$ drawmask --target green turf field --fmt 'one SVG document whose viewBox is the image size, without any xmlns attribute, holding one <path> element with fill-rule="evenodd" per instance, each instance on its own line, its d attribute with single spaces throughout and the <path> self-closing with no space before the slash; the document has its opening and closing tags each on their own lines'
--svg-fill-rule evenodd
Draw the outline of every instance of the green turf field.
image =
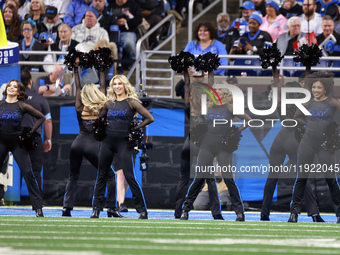
<svg viewBox="0 0 340 255">
<path fill-rule="evenodd" d="M 340 254 L 340 224 L 328 223 L 320 224 L 306 223 L 260 222 L 247 222 L 196 220 L 183 221 L 175 220 L 147 220 L 102 218 L 98 219 L 80 218 L 57 218 L 9 217 L 5 216 L 0 218 L 0 254 L 44 254 L 48 255 L 65 254 L 79 254 L 83 255 L 94 254 L 189 254 L 267 254 Z"/>
</svg>

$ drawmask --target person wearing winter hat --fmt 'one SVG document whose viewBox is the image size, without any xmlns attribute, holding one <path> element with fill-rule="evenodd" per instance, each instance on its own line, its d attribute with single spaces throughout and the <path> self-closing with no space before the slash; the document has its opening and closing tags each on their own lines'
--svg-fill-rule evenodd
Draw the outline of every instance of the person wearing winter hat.
<svg viewBox="0 0 340 255">
<path fill-rule="evenodd" d="M 249 32 L 248 25 L 249 18 L 251 15 L 255 10 L 255 6 L 253 2 L 249 1 L 245 1 L 239 8 L 241 10 L 242 16 L 243 17 L 235 19 L 231 26 L 232 28 L 234 27 L 238 29 L 239 30 L 239 34 L 242 35 L 246 32 Z"/>
<path fill-rule="evenodd" d="M 260 28 L 262 30 L 268 32 L 271 36 L 274 43 L 275 43 L 280 35 L 287 32 L 287 18 L 284 17 L 279 11 L 279 4 L 278 0 L 268 0 L 266 3 L 266 15 L 263 19 L 263 22 Z"/>
<path fill-rule="evenodd" d="M 260 30 L 260 27 L 262 23 L 262 14 L 256 11 L 249 17 L 248 27 L 249 25 L 249 32 L 245 33 L 240 39 L 236 48 L 235 47 L 231 50 L 230 54 L 248 54 L 250 55 L 255 54 L 259 54 L 260 50 L 261 52 L 265 45 L 272 45 L 272 39 L 270 35 L 265 31 Z"/>
</svg>

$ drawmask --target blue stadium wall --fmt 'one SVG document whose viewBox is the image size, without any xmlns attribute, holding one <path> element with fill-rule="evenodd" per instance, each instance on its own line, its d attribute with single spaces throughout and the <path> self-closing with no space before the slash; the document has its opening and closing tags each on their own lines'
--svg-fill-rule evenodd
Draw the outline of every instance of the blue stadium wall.
<svg viewBox="0 0 340 255">
<path fill-rule="evenodd" d="M 189 122 L 185 114 L 183 100 L 172 100 L 160 99 L 153 101 L 152 113 L 156 121 L 148 127 L 149 140 L 153 145 L 153 150 L 148 150 L 149 162 L 149 170 L 144 172 L 139 170 L 139 155 L 137 155 L 135 165 L 135 172 L 138 179 L 142 184 L 148 208 L 173 208 L 175 203 L 176 186 L 179 176 L 181 150 L 189 129 Z M 66 97 L 62 98 L 48 98 L 53 120 L 53 148 L 45 157 L 43 176 L 44 201 L 46 205 L 62 205 L 65 188 L 69 172 L 69 154 L 71 143 L 79 132 L 76 116 L 73 97 Z M 271 145 L 281 126 L 277 123 L 272 127 L 268 124 L 261 128 L 249 128 L 243 132 L 243 137 L 240 147 L 237 152 L 237 166 L 244 165 L 263 165 L 268 164 L 268 156 Z M 236 178 L 246 208 L 260 209 L 266 179 L 261 176 L 257 178 Z M 77 189 L 76 206 L 91 206 L 91 203 L 96 176 L 96 169 L 84 158 Z M 273 210 L 288 210 L 291 197 L 291 192 L 295 179 L 280 179 L 274 194 Z M 321 209 L 332 211 L 332 206 L 327 185 L 324 180 L 312 180 L 312 186 L 320 204 Z M 127 206 L 134 207 L 130 190 L 127 194 Z M 23 188 L 20 195 L 28 195 Z M 279 116 L 273 115 L 265 118 L 276 118 Z M 252 118 L 259 118 L 257 115 Z"/>
</svg>

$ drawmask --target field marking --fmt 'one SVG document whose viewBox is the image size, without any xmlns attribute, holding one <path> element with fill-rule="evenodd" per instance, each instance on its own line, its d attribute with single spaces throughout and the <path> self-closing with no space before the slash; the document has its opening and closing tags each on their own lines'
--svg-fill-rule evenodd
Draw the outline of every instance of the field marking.
<svg viewBox="0 0 340 255">
<path fill-rule="evenodd" d="M 13 249 L 10 247 L 0 247 L 0 254 L 13 255 L 65 255 L 65 251 L 55 250 L 29 250 Z M 67 251 L 67 254 L 70 255 L 99 255 L 103 254 L 101 252 L 93 251 Z"/>
<path fill-rule="evenodd" d="M 101 248 L 110 249 L 124 249 L 124 251 L 133 250 L 142 250 L 177 251 L 183 251 L 212 252 L 232 252 L 236 253 L 238 252 L 257 253 L 261 254 L 266 253 L 273 253 L 273 248 L 254 248 L 236 247 L 238 248 L 230 247 L 208 247 L 194 246 L 188 247 L 187 245 L 181 246 L 178 245 L 174 246 L 168 246 L 164 245 L 160 246 L 148 245 L 136 245 L 130 244 L 126 245 L 116 244 L 86 244 L 88 243 L 80 244 L 65 244 L 67 243 L 59 244 L 50 244 L 40 243 L 42 244 L 28 243 L 30 244 L 16 242 L 13 246 L 24 247 L 47 247 L 56 246 L 66 248 L 72 248 L 77 249 L 82 248 L 97 249 Z M 339 254 L 339 250 L 330 250 L 324 249 L 320 250 L 310 249 L 291 249 L 275 248 L 275 253 L 300 254 Z"/>
<path fill-rule="evenodd" d="M 28 240 L 32 239 L 37 240 L 75 240 L 82 241 L 86 240 L 111 241 L 122 241 L 145 242 L 168 244 L 184 244 L 189 245 L 193 244 L 200 245 L 223 245 L 244 244 L 277 246 L 298 247 L 307 247 L 330 248 L 340 248 L 340 241 L 334 238 L 323 238 L 305 239 L 307 238 L 297 239 L 298 238 L 290 239 L 286 238 L 276 239 L 271 238 L 269 243 L 267 239 L 260 239 L 258 238 L 254 239 L 220 238 L 214 238 L 213 236 L 209 239 L 183 239 L 149 238 L 120 237 L 81 237 L 47 236 L 35 235 L 31 236 L 9 235 L 0 235 L 0 239 L 24 239 Z"/>
<path fill-rule="evenodd" d="M 147 232 L 149 233 L 143 233 L 143 235 L 148 235 L 152 236 L 156 235 L 171 236 L 199 236 L 208 237 L 217 236 L 221 237 L 236 236 L 259 237 L 264 237 L 264 238 L 268 237 L 272 238 L 273 237 L 283 237 L 283 235 L 279 235 L 267 234 L 269 235 L 256 233 L 254 234 L 246 234 L 224 233 L 172 233 Z M 17 233 L 38 234 L 59 234 L 63 235 L 68 234 L 73 235 L 75 234 L 74 230 L 73 232 L 69 231 L 26 231 L 20 230 L 16 231 L 12 230 L 1 230 L 0 233 L 9 233 L 13 234 Z M 92 237 L 100 235 L 107 235 L 107 233 L 112 233 L 110 232 L 103 232 L 99 233 L 87 232 L 81 232 L 81 234 L 86 235 L 91 235 Z M 115 235 L 130 235 L 128 236 L 135 235 L 140 236 L 141 234 L 140 232 L 136 233 L 130 232 L 129 233 L 125 232 L 120 232 L 114 231 Z M 294 238 L 306 238 L 305 234 L 300 236 L 294 234 Z M 318 233 L 314 232 L 315 234 L 315 238 L 320 238 L 320 235 Z M 310 234 L 309 236 L 310 238 L 314 235 Z"/>
</svg>

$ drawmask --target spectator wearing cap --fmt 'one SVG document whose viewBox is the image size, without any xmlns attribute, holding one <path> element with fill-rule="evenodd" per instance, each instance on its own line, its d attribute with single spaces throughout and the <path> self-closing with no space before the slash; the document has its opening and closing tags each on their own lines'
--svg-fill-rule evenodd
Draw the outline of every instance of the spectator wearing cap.
<svg viewBox="0 0 340 255">
<path fill-rule="evenodd" d="M 72 2 L 67 8 L 64 18 L 64 22 L 66 23 L 72 28 L 76 25 L 78 25 L 82 23 L 83 16 L 84 16 L 87 10 L 91 7 L 92 7 L 92 0 L 73 0 Z"/>
<path fill-rule="evenodd" d="M 301 23 L 301 31 L 304 33 L 309 33 L 314 32 L 316 36 L 322 33 L 321 22 L 322 24 L 322 17 L 319 13 L 315 12 L 317 7 L 316 4 L 315 0 L 304 0 L 303 5 L 303 14 L 299 16 Z"/>
<path fill-rule="evenodd" d="M 229 84 L 239 87 L 238 79 L 237 79 L 235 75 L 229 75 L 226 80 L 228 84 Z"/>
<path fill-rule="evenodd" d="M 279 9 L 280 13 L 288 19 L 292 17 L 298 16 L 302 14 L 303 12 L 302 7 L 301 5 L 296 3 L 296 0 L 287 0 L 281 5 L 283 6 Z"/>
<path fill-rule="evenodd" d="M 44 47 L 46 49 L 57 40 L 58 40 L 58 28 L 61 23 L 62 25 L 62 21 L 59 17 L 57 8 L 53 6 L 47 6 L 44 21 L 40 24 L 40 28 L 38 28 L 39 36 L 39 40 L 42 44 Z"/>
<path fill-rule="evenodd" d="M 239 30 L 234 27 L 229 27 L 230 23 L 230 17 L 228 13 L 219 13 L 217 16 L 217 26 L 218 28 L 217 33 L 217 37 L 216 39 L 224 44 L 227 51 L 229 53 L 235 41 L 239 39 L 240 35 L 239 34 Z"/>
<path fill-rule="evenodd" d="M 255 54 L 259 54 L 259 52 L 263 50 L 264 47 L 268 45 L 272 45 L 272 39 L 268 32 L 260 30 L 260 27 L 262 23 L 262 14 L 256 11 L 249 17 L 248 27 L 249 25 L 249 32 L 247 32 L 243 35 L 241 37 L 237 46 L 238 47 L 233 47 L 230 53 L 231 54 L 248 54 L 250 55 Z"/>
<path fill-rule="evenodd" d="M 246 32 L 248 32 L 249 31 L 248 26 L 248 22 L 249 18 L 254 11 L 255 11 L 255 7 L 254 3 L 250 1 L 245 1 L 239 9 L 241 10 L 242 17 L 240 18 L 235 19 L 231 26 L 236 28 L 239 30 L 239 34 L 242 35 Z"/>
<path fill-rule="evenodd" d="M 326 15 L 328 15 L 335 19 L 338 13 L 338 0 L 320 0 L 316 2 L 316 12 L 320 14 L 323 18 Z"/>
<path fill-rule="evenodd" d="M 98 22 L 99 13 L 98 13 L 97 9 L 96 9 L 92 7 L 86 11 L 84 21 L 83 19 L 82 24 L 74 26 L 72 29 L 72 36 L 71 38 L 79 42 L 81 44 L 77 45 L 77 49 L 78 49 L 85 52 L 89 52 L 93 47 L 95 42 L 101 39 L 105 39 L 109 42 L 109 37 L 107 31 L 103 28 L 101 28 L 99 23 Z"/>
<path fill-rule="evenodd" d="M 46 6 L 53 6 L 57 8 L 58 10 L 58 14 L 64 16 L 69 5 L 71 4 L 72 0 L 44 0 Z"/>
<path fill-rule="evenodd" d="M 299 18 L 295 16 L 296 17 L 291 17 L 287 22 L 288 28 L 288 32 L 284 33 L 280 35 L 277 41 L 277 47 L 280 51 L 282 55 L 293 55 L 294 51 L 293 43 L 299 40 L 306 35 L 305 33 L 301 33 L 301 23 Z"/>
<path fill-rule="evenodd" d="M 266 1 L 264 0 L 250 0 L 254 3 L 255 7 L 255 11 L 256 11 L 260 12 L 262 16 L 265 16 L 266 14 L 266 7 L 265 5 Z"/>
<path fill-rule="evenodd" d="M 287 23 L 287 18 L 284 17 L 279 11 L 279 1 L 277 0 L 268 0 L 266 3 L 266 15 L 263 19 L 263 22 L 261 26 L 260 25 L 260 30 L 268 32 L 271 36 L 274 43 L 276 42 L 280 34 L 286 33 L 287 31 L 286 25 Z"/>
</svg>

